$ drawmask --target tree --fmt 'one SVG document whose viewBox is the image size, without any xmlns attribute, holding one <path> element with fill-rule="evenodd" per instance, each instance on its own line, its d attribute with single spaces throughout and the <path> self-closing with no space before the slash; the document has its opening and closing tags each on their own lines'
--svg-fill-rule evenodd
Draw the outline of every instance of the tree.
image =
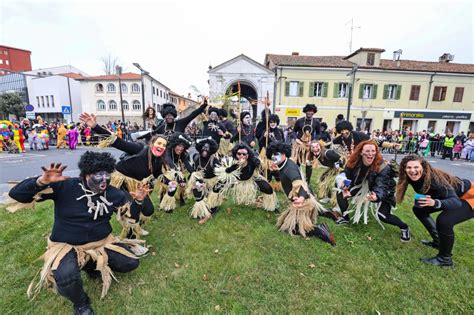
<svg viewBox="0 0 474 315">
<path fill-rule="evenodd" d="M 119 60 L 117 57 L 113 57 L 111 53 L 110 52 L 105 56 L 101 57 L 100 60 L 103 63 L 102 68 L 105 74 L 108 75 L 115 74 L 116 68 L 119 62 Z"/>
<path fill-rule="evenodd" d="M 15 115 L 18 119 L 25 116 L 25 111 L 24 107 L 25 105 L 22 99 L 18 93 L 5 93 L 0 95 L 0 114 L 4 119 L 8 119 L 10 113 L 11 114 Z"/>
</svg>

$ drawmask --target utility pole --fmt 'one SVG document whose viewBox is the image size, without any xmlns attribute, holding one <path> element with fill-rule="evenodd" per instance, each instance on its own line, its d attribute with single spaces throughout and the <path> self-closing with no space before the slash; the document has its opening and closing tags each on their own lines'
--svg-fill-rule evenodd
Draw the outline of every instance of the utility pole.
<svg viewBox="0 0 474 315">
<path fill-rule="evenodd" d="M 118 77 L 119 87 L 119 92 L 120 102 L 121 112 L 122 122 L 125 123 L 124 110 L 123 105 L 122 92 L 121 81 L 122 67 L 117 65 L 116 68 L 116 73 Z"/>
<path fill-rule="evenodd" d="M 133 65 L 141 71 L 141 85 L 142 99 L 142 103 L 143 121 L 143 125 L 144 131 L 146 128 L 146 119 L 144 113 L 145 115 L 145 103 L 144 84 L 144 75 L 148 75 L 149 73 L 149 72 L 145 70 L 137 63 L 133 63 Z"/>
<path fill-rule="evenodd" d="M 355 76 L 358 68 L 357 64 L 353 64 L 351 72 L 347 74 L 347 76 L 351 75 L 351 83 L 349 87 L 349 92 L 347 109 L 346 120 L 349 121 L 350 121 L 350 112 L 353 101 L 353 97 L 355 82 Z"/>
</svg>

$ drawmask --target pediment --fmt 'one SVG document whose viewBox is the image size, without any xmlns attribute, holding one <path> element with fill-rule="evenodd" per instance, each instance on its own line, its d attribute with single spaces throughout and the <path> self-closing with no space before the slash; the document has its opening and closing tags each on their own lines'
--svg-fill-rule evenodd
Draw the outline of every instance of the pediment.
<svg viewBox="0 0 474 315">
<path fill-rule="evenodd" d="M 243 74 L 249 74 L 274 75 L 273 72 L 254 60 L 242 54 L 217 66 L 207 72 L 210 74 L 236 74 L 234 73 Z"/>
</svg>

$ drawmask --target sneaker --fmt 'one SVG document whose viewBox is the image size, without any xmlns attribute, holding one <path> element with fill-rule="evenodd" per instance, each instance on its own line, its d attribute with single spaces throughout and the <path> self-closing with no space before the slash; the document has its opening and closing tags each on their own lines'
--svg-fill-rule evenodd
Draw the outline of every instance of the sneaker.
<svg viewBox="0 0 474 315">
<path fill-rule="evenodd" d="M 411 240 L 411 236 L 410 229 L 408 228 L 406 229 L 401 229 L 401 233 L 400 240 L 403 242 L 409 242 Z"/>
<path fill-rule="evenodd" d="M 334 238 L 332 234 L 329 230 L 329 227 L 324 223 L 317 225 L 318 230 L 319 228 L 320 233 L 319 237 L 324 241 L 330 244 L 332 245 L 330 246 L 336 246 L 336 243 Z"/>
<path fill-rule="evenodd" d="M 319 202 L 325 204 L 323 203 L 328 203 L 331 199 L 327 197 L 324 198 L 319 200 Z"/>
<path fill-rule="evenodd" d="M 141 236 L 145 236 L 149 235 L 149 232 L 144 229 L 141 227 L 140 228 L 140 234 Z"/>
<path fill-rule="evenodd" d="M 87 304 L 85 305 L 77 307 L 75 305 L 73 309 L 73 314 L 76 315 L 94 315 L 94 313 L 93 309 L 92 309 L 90 304 Z"/>
<path fill-rule="evenodd" d="M 339 218 L 335 212 L 327 210 L 323 211 L 319 213 L 320 216 L 332 219 L 333 221 L 337 221 L 338 217 Z"/>
<path fill-rule="evenodd" d="M 348 220 L 343 217 L 341 217 L 337 219 L 336 222 L 337 225 L 344 225 L 350 223 L 349 220 Z"/>
<path fill-rule="evenodd" d="M 423 263 L 430 264 L 435 266 L 444 267 L 452 267 L 454 264 L 451 257 L 450 256 L 446 257 L 440 256 L 434 256 L 436 257 L 420 259 Z"/>
<path fill-rule="evenodd" d="M 130 246 L 130 249 L 135 256 L 140 257 L 145 255 L 148 254 L 149 250 L 147 247 L 137 244 L 132 245 L 134 246 Z"/>
</svg>

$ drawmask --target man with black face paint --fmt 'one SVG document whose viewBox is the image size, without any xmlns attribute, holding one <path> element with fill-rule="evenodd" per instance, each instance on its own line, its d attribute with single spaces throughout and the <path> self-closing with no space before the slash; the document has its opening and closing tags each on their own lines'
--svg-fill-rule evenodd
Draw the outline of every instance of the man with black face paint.
<svg viewBox="0 0 474 315">
<path fill-rule="evenodd" d="M 250 112 L 246 111 L 243 111 L 240 115 L 240 121 L 241 121 L 240 125 L 237 129 L 237 134 L 233 137 L 232 141 L 235 142 L 240 142 L 238 141 L 245 143 L 252 148 L 255 148 L 256 144 L 256 137 L 254 127 L 252 124 L 252 120 Z"/>
<path fill-rule="evenodd" d="M 134 200 L 129 200 L 126 193 L 109 185 L 115 165 L 115 160 L 110 153 L 99 153 L 88 151 L 82 155 L 78 165 L 80 172 L 80 177 L 68 178 L 62 174 L 66 166 L 52 163 L 49 168 L 43 167 L 43 175 L 26 179 L 13 187 L 9 194 L 11 198 L 23 203 L 28 203 L 35 199 L 37 193 L 45 189 L 50 191 L 41 195 L 41 201 L 50 199 L 54 201 L 54 224 L 48 240 L 48 249 L 42 257 L 44 264 L 42 272 L 47 275 L 28 290 L 29 297 L 36 296 L 44 285 L 53 285 L 57 287 L 57 292 L 72 302 L 75 314 L 93 314 L 89 299 L 84 290 L 80 273 L 81 269 L 95 278 L 99 272 L 104 282 L 102 292 L 102 298 L 106 294 L 111 281 L 112 272 L 128 272 L 137 268 L 140 263 L 134 254 L 144 250 L 135 241 L 123 240 L 113 236 L 110 222 L 113 212 L 122 212 L 125 207 L 133 215 L 139 214 L 143 207 L 143 202 L 149 191 L 148 187 L 142 186 L 130 193 Z"/>
<path fill-rule="evenodd" d="M 222 138 L 229 139 L 231 138 L 231 134 L 227 132 L 227 130 L 223 124 L 219 122 L 219 118 L 218 114 L 220 109 L 211 106 L 208 110 L 208 120 L 203 122 L 203 137 L 211 137 L 218 145 Z"/>
<path fill-rule="evenodd" d="M 87 113 L 80 114 L 80 120 L 100 135 L 107 136 L 107 138 L 99 143 L 99 147 L 106 147 L 111 146 L 124 152 L 117 165 L 116 171 L 112 173 L 111 185 L 128 192 L 136 190 L 139 185 L 146 184 L 153 186 L 154 180 L 162 174 L 163 159 L 167 143 L 167 140 L 162 136 L 157 135 L 153 136 L 147 145 L 141 142 L 133 142 L 125 141 L 100 126 L 96 122 L 96 117 Z M 144 201 L 142 211 L 134 216 L 135 223 L 129 221 L 128 227 L 126 222 L 123 222 L 125 232 L 130 237 L 137 237 L 149 235 L 147 231 L 142 228 L 144 224 L 154 212 L 154 208 L 150 198 L 147 196 Z"/>
</svg>

